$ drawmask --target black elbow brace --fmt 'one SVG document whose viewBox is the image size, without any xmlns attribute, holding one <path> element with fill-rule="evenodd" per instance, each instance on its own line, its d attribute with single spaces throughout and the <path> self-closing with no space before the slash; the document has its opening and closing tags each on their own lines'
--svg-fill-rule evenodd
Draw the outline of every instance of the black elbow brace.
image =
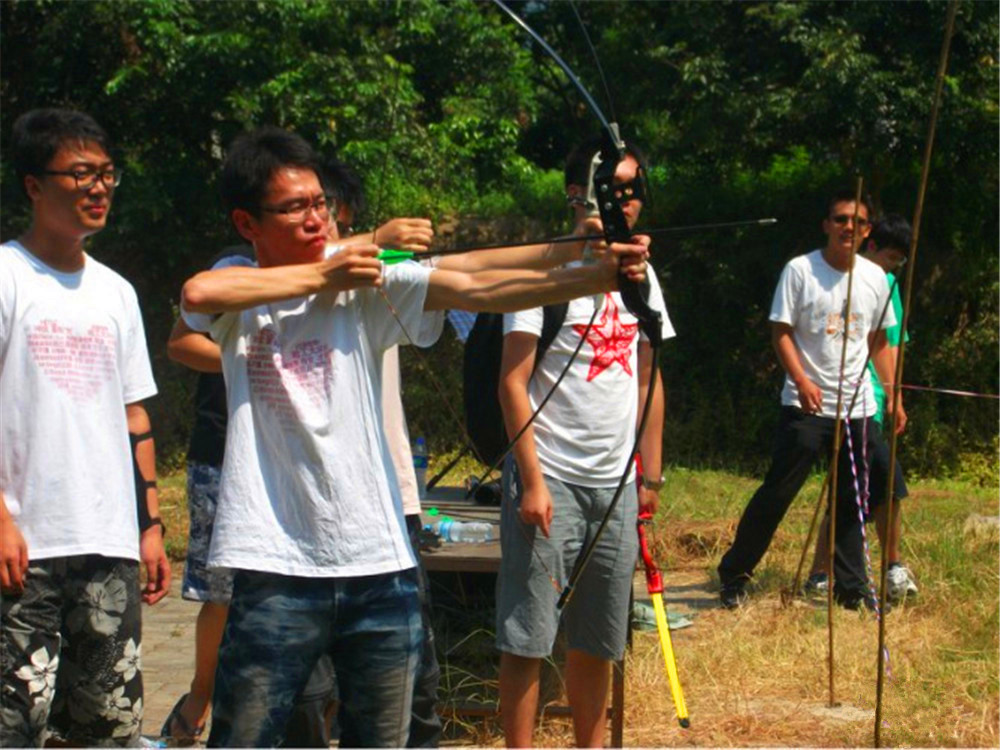
<svg viewBox="0 0 1000 750">
<path fill-rule="evenodd" d="M 136 449 L 139 443 L 153 439 L 153 433 L 150 431 L 139 435 L 128 433 L 131 446 L 134 475 L 135 491 L 137 506 L 139 530 L 144 531 L 155 524 L 160 523 L 159 518 L 155 519 L 150 516 L 147 501 L 147 493 L 149 489 L 157 487 L 157 482 L 153 480 L 146 480 L 141 471 L 137 460 Z"/>
</svg>

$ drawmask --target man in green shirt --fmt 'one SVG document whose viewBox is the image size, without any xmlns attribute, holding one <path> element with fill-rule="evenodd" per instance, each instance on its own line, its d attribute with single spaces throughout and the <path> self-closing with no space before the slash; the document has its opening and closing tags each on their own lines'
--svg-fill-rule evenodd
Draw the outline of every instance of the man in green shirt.
<svg viewBox="0 0 1000 750">
<path fill-rule="evenodd" d="M 902 471 L 897 460 L 895 471 L 892 532 L 887 540 L 888 513 L 885 502 L 888 482 L 889 453 L 887 449 L 875 451 L 871 456 L 869 518 L 874 518 L 881 547 L 889 555 L 888 592 L 890 600 L 896 601 L 917 594 L 918 590 L 911 572 L 901 561 L 899 546 L 901 521 L 899 501 L 906 497 L 908 493 Z M 904 334 L 902 330 L 903 310 L 898 282 L 894 273 L 906 262 L 912 231 L 906 219 L 897 214 L 889 214 L 877 222 L 870 233 L 864 253 L 865 257 L 885 269 L 891 293 L 891 303 L 897 324 L 885 330 L 894 372 L 900 341 Z M 806 584 L 806 592 L 825 592 L 828 585 L 828 519 L 824 519 L 818 535 L 812 569 Z M 869 362 L 870 377 L 878 409 L 874 419 L 884 430 L 887 426 L 884 422 L 886 396 L 873 365 Z M 906 425 L 906 414 L 900 401 L 897 418 L 897 432 L 901 432 Z"/>
</svg>

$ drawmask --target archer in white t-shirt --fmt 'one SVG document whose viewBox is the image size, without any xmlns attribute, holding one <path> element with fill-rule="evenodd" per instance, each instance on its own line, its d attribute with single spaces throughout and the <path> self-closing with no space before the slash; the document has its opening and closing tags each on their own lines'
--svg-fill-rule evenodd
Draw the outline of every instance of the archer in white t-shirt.
<svg viewBox="0 0 1000 750">
<path fill-rule="evenodd" d="M 327 245 L 332 199 L 323 193 L 314 152 L 299 136 L 274 128 L 264 128 L 241 137 L 230 147 L 220 183 L 234 227 L 255 247 L 257 267 L 237 266 L 200 273 L 183 285 L 182 310 L 188 327 L 209 332 L 221 347 L 230 414 L 222 481 L 209 564 L 236 569 L 230 614 L 220 652 L 210 745 L 268 746 L 282 735 L 294 697 L 322 652 L 331 654 L 342 698 L 341 743 L 348 746 L 400 746 L 406 742 L 413 674 L 422 639 L 413 557 L 404 533 L 401 501 L 383 429 L 380 400 L 382 353 L 403 340 L 421 344 L 434 334 L 436 319 L 424 312 L 452 308 L 511 310 L 614 288 L 618 264 L 612 254 L 595 267 L 546 271 L 493 270 L 470 274 L 407 263 L 383 269 L 375 245 L 357 244 L 333 252 Z M 618 245 L 628 274 L 642 279 L 645 250 L 641 245 Z"/>
<path fill-rule="evenodd" d="M 869 351 L 882 383 L 892 383 L 892 366 L 885 331 L 896 322 L 891 306 L 878 327 L 890 293 L 884 272 L 872 262 L 853 252 L 870 230 L 868 202 L 856 205 L 853 194 L 844 192 L 831 199 L 822 227 L 827 239 L 826 247 L 790 260 L 783 271 L 774 295 L 770 316 L 774 348 L 785 372 L 781 412 L 770 469 L 742 515 L 733 544 L 720 561 L 721 601 L 724 608 L 738 607 L 746 598 L 745 588 L 787 509 L 816 463 L 830 454 L 837 418 L 838 390 L 845 427 L 838 471 L 834 595 L 839 604 L 851 609 L 874 606 L 864 560 L 863 541 L 853 477 L 856 471 L 858 486 L 865 487 L 866 457 L 883 438 L 871 419 L 877 413 L 865 366 Z M 854 262 L 850 312 L 846 307 L 852 258 Z M 888 396 L 887 411 L 902 406 L 899 400 Z M 860 381 L 859 396 L 851 409 L 851 397 Z M 842 373 L 840 362 L 846 336 L 846 354 Z"/>
</svg>

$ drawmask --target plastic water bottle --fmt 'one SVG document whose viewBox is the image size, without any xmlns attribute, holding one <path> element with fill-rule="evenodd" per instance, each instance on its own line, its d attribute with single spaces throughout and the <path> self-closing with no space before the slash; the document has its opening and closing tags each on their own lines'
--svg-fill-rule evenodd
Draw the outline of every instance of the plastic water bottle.
<svg viewBox="0 0 1000 750">
<path fill-rule="evenodd" d="M 426 443 L 423 437 L 418 437 L 415 441 L 412 450 L 413 461 L 417 482 L 419 496 L 422 500 L 426 494 L 426 476 L 428 465 L 428 456 Z"/>
<path fill-rule="evenodd" d="M 448 537 L 451 542 L 480 543 L 492 541 L 498 538 L 498 529 L 496 525 L 486 522 L 462 522 L 454 521 L 450 527 Z"/>
<path fill-rule="evenodd" d="M 457 521 L 446 518 L 429 526 L 431 529 L 440 536 L 442 540 L 448 542 L 481 543 L 492 541 L 499 538 L 497 525 L 486 522 L 470 521 Z"/>
</svg>

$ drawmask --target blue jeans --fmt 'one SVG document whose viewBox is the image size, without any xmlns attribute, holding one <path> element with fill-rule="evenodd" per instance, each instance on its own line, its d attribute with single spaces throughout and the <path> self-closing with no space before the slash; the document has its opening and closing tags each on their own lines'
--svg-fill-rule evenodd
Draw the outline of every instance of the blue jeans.
<svg viewBox="0 0 1000 750">
<path fill-rule="evenodd" d="M 418 571 L 419 589 L 424 637 L 415 677 L 408 742 L 406 748 L 439 747 L 442 730 L 441 720 L 436 709 L 440 670 L 436 655 L 433 631 L 429 581 L 419 554 L 419 534 L 422 527 L 419 513 L 405 516 L 410 543 L 419 562 Z M 339 737 L 339 726 L 335 735 L 325 716 L 327 705 L 332 701 L 340 702 L 331 659 L 324 655 L 319 661 L 302 693 L 298 697 L 283 743 L 283 747 L 329 747 L 333 735 Z"/>
<path fill-rule="evenodd" d="M 209 746 L 274 747 L 284 736 L 294 702 L 321 655 L 327 652 L 332 660 L 341 697 L 341 747 L 398 747 L 406 745 L 415 673 L 423 639 L 416 569 L 401 572 L 353 578 L 306 578 L 251 571 L 236 571 L 229 615 L 219 655 Z"/>
</svg>

